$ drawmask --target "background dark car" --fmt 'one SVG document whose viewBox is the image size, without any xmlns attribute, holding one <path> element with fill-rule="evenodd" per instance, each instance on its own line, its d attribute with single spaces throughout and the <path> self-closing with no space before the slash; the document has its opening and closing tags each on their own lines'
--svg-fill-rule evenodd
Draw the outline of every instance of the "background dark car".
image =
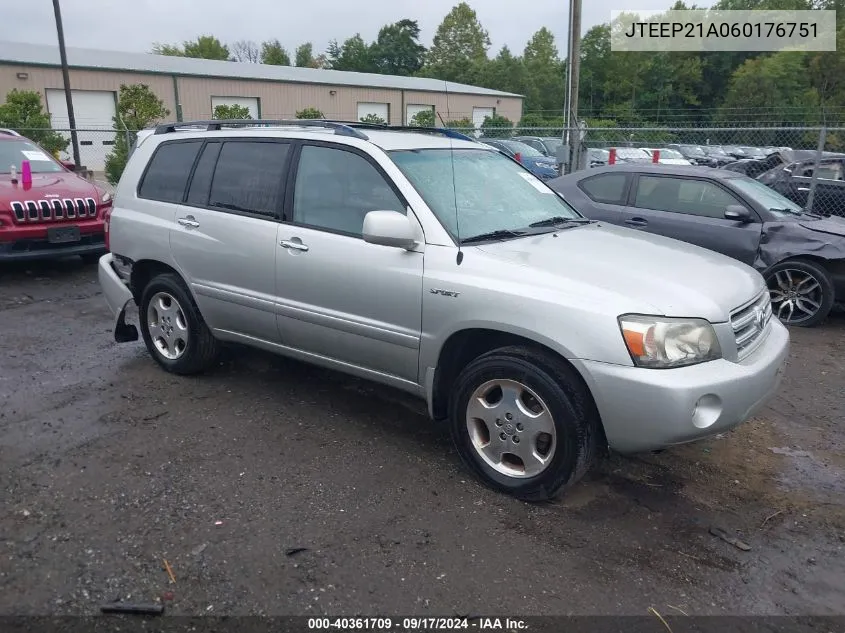
<svg viewBox="0 0 845 633">
<path fill-rule="evenodd" d="M 774 314 L 787 324 L 810 327 L 824 320 L 835 302 L 845 301 L 845 219 L 806 215 L 798 206 L 758 181 L 732 171 L 677 166 L 619 165 L 574 173 L 547 183 L 586 217 L 682 240 L 727 255 L 752 266 L 762 273 L 770 290 Z"/>
<path fill-rule="evenodd" d="M 524 143 L 515 140 L 480 138 L 479 141 L 490 146 L 498 149 L 522 164 L 537 177 L 544 180 L 560 176 L 557 166 L 557 161 L 544 155 L 538 150 Z"/>
<path fill-rule="evenodd" d="M 512 140 L 523 142 L 528 145 L 541 152 L 545 156 L 557 159 L 557 153 L 558 149 L 563 143 L 562 139 L 557 137 L 520 136 L 515 136 Z"/>
<path fill-rule="evenodd" d="M 704 147 L 696 145 L 684 144 L 668 144 L 667 148 L 677 151 L 686 159 L 695 165 L 713 167 L 717 166 L 717 161 L 707 154 Z"/>
<path fill-rule="evenodd" d="M 819 166 L 816 181 L 816 189 L 810 211 L 815 214 L 845 216 L 845 156 L 838 154 L 824 154 Z M 816 163 L 815 152 L 808 152 L 803 156 L 811 156 L 804 160 L 780 165 L 757 176 L 758 180 L 781 194 L 802 208 L 806 208 Z"/>
<path fill-rule="evenodd" d="M 713 167 L 721 167 L 738 160 L 733 156 L 729 155 L 721 146 L 710 145 L 702 147 L 707 155 L 713 162 Z"/>
</svg>

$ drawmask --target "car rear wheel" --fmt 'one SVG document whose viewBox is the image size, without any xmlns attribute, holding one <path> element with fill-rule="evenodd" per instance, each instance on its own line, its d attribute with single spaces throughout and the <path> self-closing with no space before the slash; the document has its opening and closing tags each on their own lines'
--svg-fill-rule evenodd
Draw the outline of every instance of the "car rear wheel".
<svg viewBox="0 0 845 633">
<path fill-rule="evenodd" d="M 462 459 L 477 476 L 490 487 L 529 501 L 539 501 L 551 498 L 581 478 L 593 460 L 598 439 L 599 420 L 592 398 L 575 370 L 550 354 L 523 347 L 516 346 L 493 350 L 472 361 L 460 374 L 450 400 L 450 422 L 453 440 Z"/>
<path fill-rule="evenodd" d="M 823 322 L 830 312 L 834 302 L 834 288 L 831 280 L 824 268 L 814 262 L 803 260 L 793 260 L 779 263 L 767 271 L 765 276 L 771 299 L 773 314 L 785 324 L 802 327 L 813 327 Z"/>
<path fill-rule="evenodd" d="M 169 372 L 185 375 L 199 373 L 208 369 L 213 365 L 219 354 L 220 346 L 205 323 L 193 299 L 179 276 L 173 273 L 164 273 L 153 278 L 143 290 L 139 310 L 139 319 L 142 336 L 149 352 L 159 365 Z"/>
</svg>

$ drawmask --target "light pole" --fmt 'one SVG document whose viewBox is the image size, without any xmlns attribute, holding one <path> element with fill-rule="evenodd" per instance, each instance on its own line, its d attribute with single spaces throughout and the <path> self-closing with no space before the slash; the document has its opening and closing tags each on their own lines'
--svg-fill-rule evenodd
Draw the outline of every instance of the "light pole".
<svg viewBox="0 0 845 633">
<path fill-rule="evenodd" d="M 578 124 L 578 105 L 580 61 L 581 0 L 570 0 L 569 13 L 569 34 L 567 42 L 567 58 L 565 108 L 565 130 L 564 141 L 569 153 L 567 159 L 569 174 L 578 166 L 580 143 L 580 130 L 575 134 L 575 128 Z"/>
<path fill-rule="evenodd" d="M 72 96 L 66 52 L 65 48 L 64 37 L 59 0 L 53 0 L 53 4 L 59 45 L 60 56 L 66 101 L 73 153 L 74 162 L 77 169 L 82 167 L 80 157 L 75 118 L 73 107 Z"/>
</svg>

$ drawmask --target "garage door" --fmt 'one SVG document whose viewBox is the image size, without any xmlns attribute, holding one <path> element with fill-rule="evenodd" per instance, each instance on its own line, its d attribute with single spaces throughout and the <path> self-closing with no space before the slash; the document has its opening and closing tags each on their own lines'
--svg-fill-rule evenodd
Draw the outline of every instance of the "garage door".
<svg viewBox="0 0 845 633">
<path fill-rule="evenodd" d="M 211 96 L 211 110 L 213 116 L 214 108 L 220 105 L 238 105 L 248 109 L 252 119 L 256 119 L 260 118 L 259 113 L 259 99 L 256 97 L 219 97 Z"/>
<path fill-rule="evenodd" d="M 406 105 L 406 125 L 410 125 L 412 120 L 414 116 L 420 112 L 430 111 L 434 111 L 434 105 L 410 104 Z"/>
<path fill-rule="evenodd" d="M 81 160 L 84 166 L 95 171 L 103 171 L 106 157 L 112 151 L 114 143 L 114 123 L 116 94 L 112 92 L 99 91 L 72 90 L 72 98 Z M 48 110 L 50 114 L 52 127 L 61 131 L 62 135 L 70 139 L 68 131 L 69 123 L 65 92 L 59 89 L 48 89 L 46 93 Z M 68 147 L 62 155 L 63 158 L 72 158 L 72 147 Z"/>
<path fill-rule="evenodd" d="M 474 107 L 472 116 L 473 124 L 477 130 L 481 127 L 486 117 L 490 117 L 494 116 L 495 112 L 495 108 L 478 107 Z"/>
<path fill-rule="evenodd" d="M 389 123 L 389 104 L 385 103 L 369 103 L 359 102 L 357 106 L 357 117 L 359 122 L 369 115 L 376 116 L 386 123 Z"/>
</svg>

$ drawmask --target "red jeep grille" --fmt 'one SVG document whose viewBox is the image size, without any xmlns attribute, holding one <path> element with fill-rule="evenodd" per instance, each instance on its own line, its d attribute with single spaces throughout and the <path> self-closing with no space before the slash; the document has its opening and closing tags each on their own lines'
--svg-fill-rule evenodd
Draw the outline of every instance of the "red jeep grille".
<svg viewBox="0 0 845 633">
<path fill-rule="evenodd" d="M 47 199 L 37 200 L 15 201 L 10 204 L 17 222 L 59 221 L 64 219 L 89 218 L 97 217 L 97 204 L 93 198 L 83 198 Z"/>
</svg>

